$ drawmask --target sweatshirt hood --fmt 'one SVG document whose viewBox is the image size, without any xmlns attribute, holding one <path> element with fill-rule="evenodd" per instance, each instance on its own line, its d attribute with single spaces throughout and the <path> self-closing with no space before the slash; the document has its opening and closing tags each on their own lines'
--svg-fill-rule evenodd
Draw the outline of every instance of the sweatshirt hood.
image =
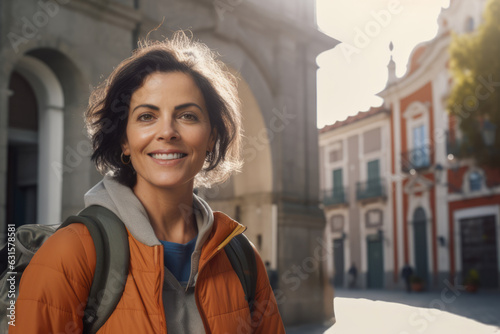
<svg viewBox="0 0 500 334">
<path fill-rule="evenodd" d="M 132 236 L 140 242 L 148 246 L 152 246 L 161 245 L 150 223 L 147 212 L 142 204 L 130 188 L 120 183 L 107 174 L 103 179 L 87 192 L 84 197 L 85 207 L 93 205 L 99 205 L 108 209 L 117 215 L 122 221 Z M 206 202 L 195 194 L 193 194 L 193 208 L 198 228 L 198 239 L 196 243 L 196 249 L 202 246 L 208 237 L 213 226 L 214 216 L 212 210 Z"/>
</svg>

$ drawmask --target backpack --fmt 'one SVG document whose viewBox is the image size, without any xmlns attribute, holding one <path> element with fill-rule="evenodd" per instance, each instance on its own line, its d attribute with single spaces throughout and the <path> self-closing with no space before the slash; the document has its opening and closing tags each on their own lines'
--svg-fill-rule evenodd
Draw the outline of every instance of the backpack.
<svg viewBox="0 0 500 334">
<path fill-rule="evenodd" d="M 84 329 L 83 333 L 96 333 L 113 312 L 122 295 L 128 273 L 129 259 L 129 248 L 127 231 L 121 220 L 111 211 L 101 206 L 94 205 L 88 207 L 75 216 L 68 217 L 62 225 L 43 225 L 33 224 L 20 226 L 14 234 L 9 229 L 8 242 L 0 251 L 0 315 L 0 332 L 7 332 L 10 319 L 8 315 L 11 300 L 17 299 L 21 276 L 34 254 L 49 237 L 59 229 L 63 228 L 73 223 L 84 223 L 92 237 L 96 250 L 96 265 L 95 272 L 83 318 Z M 242 285 L 252 315 L 256 284 L 256 262 L 254 250 L 250 242 L 245 235 L 241 234 L 232 239 L 224 249 L 229 260 Z M 98 293 L 102 292 L 106 293 L 113 290 L 109 303 L 99 304 L 103 297 L 98 298 Z M 15 288 L 15 297 L 11 294 Z M 112 283 L 113 289 L 108 288 Z M 11 257 L 14 249 L 14 258 Z"/>
<path fill-rule="evenodd" d="M 90 206 L 82 211 L 76 216 L 70 216 L 61 225 L 40 225 L 36 224 L 24 225 L 18 228 L 15 234 L 9 230 L 8 242 L 0 251 L 0 257 L 2 261 L 0 269 L 0 332 L 7 332 L 10 319 L 7 313 L 12 299 L 17 299 L 21 276 L 34 254 L 49 237 L 59 229 L 63 228 L 73 223 L 84 223 L 92 237 L 96 251 L 96 263 L 95 272 L 83 318 L 84 333 L 96 333 L 113 312 L 122 295 L 128 273 L 129 255 L 128 235 L 125 226 L 113 212 L 101 206 Z M 99 304 L 104 296 L 112 291 L 110 302 Z M 9 262 L 3 262 L 5 258 Z"/>
<path fill-rule="evenodd" d="M 254 308 L 257 273 L 256 259 L 253 247 L 247 237 L 243 234 L 239 234 L 232 239 L 224 248 L 227 256 L 243 287 L 245 293 L 245 297 L 249 305 L 251 316 L 253 315 Z"/>
</svg>

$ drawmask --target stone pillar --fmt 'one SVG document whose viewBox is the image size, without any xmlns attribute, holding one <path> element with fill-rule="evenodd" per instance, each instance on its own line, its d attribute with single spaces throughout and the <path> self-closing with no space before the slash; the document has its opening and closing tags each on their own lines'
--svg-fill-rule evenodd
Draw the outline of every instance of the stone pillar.
<svg viewBox="0 0 500 334">
<path fill-rule="evenodd" d="M 277 89 L 276 104 L 286 120 L 284 131 L 280 133 L 280 139 L 274 143 L 273 151 L 281 155 L 274 168 L 276 192 L 276 201 L 278 208 L 278 228 L 279 266 L 280 278 L 277 299 L 286 325 L 322 321 L 325 317 L 324 311 L 322 263 L 327 257 L 323 237 L 325 221 L 323 212 L 318 208 L 318 144 L 315 117 L 316 112 L 315 99 L 311 102 L 311 92 L 315 87 L 308 87 L 311 83 L 310 65 L 306 61 L 303 47 L 288 36 L 280 35 L 276 51 Z"/>
<path fill-rule="evenodd" d="M 62 198 L 62 168 L 56 168 L 62 164 L 63 130 L 63 111 L 60 107 L 47 106 L 44 110 L 40 110 L 39 131 L 39 139 L 38 188 L 38 201 L 37 224 L 54 224 L 60 221 Z"/>
</svg>

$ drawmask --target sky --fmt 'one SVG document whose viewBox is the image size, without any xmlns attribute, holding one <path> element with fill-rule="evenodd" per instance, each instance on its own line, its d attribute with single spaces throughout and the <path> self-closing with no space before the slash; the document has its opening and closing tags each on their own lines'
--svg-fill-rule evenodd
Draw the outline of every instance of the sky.
<svg viewBox="0 0 500 334">
<path fill-rule="evenodd" d="M 387 67 L 391 56 L 389 45 L 392 40 L 394 47 L 392 54 L 396 67 L 396 74 L 399 78 L 405 74 L 409 57 L 415 46 L 436 36 L 438 29 L 437 18 L 441 10 L 448 7 L 450 0 L 316 0 L 317 21 L 319 29 L 324 33 L 342 42 L 333 49 L 318 55 L 317 62 L 319 67 L 317 83 L 318 87 L 318 113 L 317 124 L 318 128 L 343 120 L 361 111 L 366 111 L 371 107 L 382 106 L 383 100 L 375 95 L 386 87 L 388 75 Z"/>
</svg>

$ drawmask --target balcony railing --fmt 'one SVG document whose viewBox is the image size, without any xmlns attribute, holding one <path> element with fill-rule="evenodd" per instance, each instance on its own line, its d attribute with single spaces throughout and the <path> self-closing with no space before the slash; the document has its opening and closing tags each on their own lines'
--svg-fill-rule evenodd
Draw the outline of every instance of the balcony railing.
<svg viewBox="0 0 500 334">
<path fill-rule="evenodd" d="M 432 165 L 432 161 L 433 146 L 429 145 L 426 145 L 403 153 L 401 154 L 402 172 L 409 172 L 412 170 L 419 170 L 428 168 Z"/>
<path fill-rule="evenodd" d="M 379 178 L 377 179 L 369 180 L 365 182 L 357 182 L 356 187 L 356 196 L 357 200 L 364 200 L 380 198 L 386 198 L 386 191 L 385 182 L 383 178 Z"/>
<path fill-rule="evenodd" d="M 327 190 L 323 190 L 322 195 L 322 201 L 324 206 L 347 204 L 347 200 L 348 198 L 347 193 L 347 189 L 343 187 L 335 187 L 335 188 Z"/>
</svg>

